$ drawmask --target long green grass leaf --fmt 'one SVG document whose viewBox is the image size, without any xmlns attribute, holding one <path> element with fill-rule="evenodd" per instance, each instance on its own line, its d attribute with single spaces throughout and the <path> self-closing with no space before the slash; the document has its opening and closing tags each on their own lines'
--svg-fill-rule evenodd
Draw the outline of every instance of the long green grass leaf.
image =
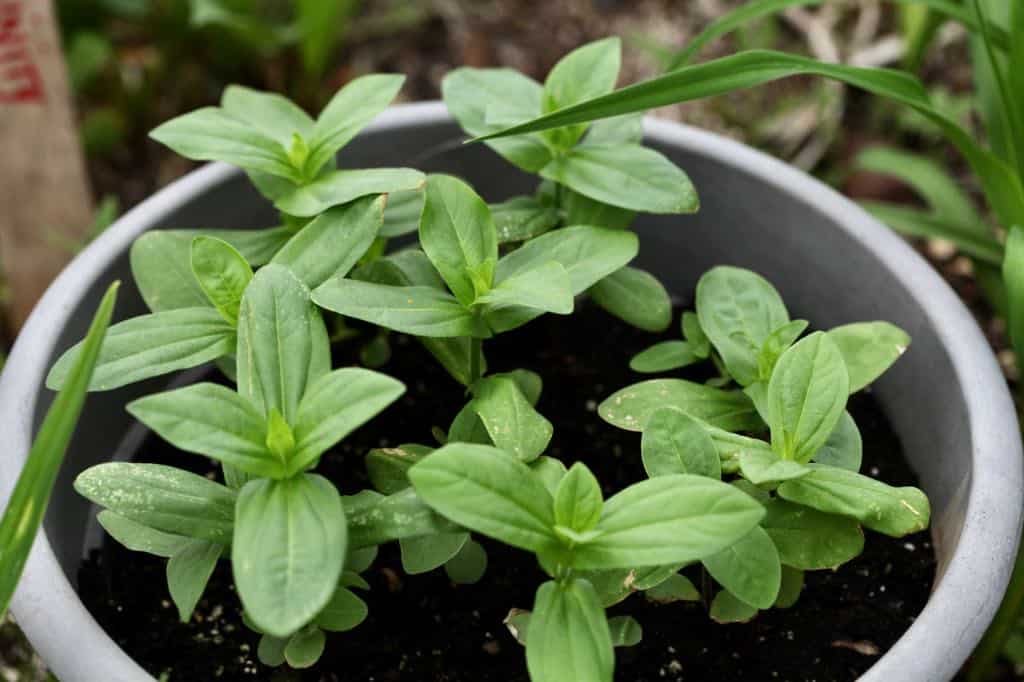
<svg viewBox="0 0 1024 682">
<path fill-rule="evenodd" d="M 111 318 L 119 282 L 115 282 L 108 289 L 97 310 L 79 355 L 63 386 L 46 415 L 0 523 L 0 616 L 5 612 L 20 577 L 48 503 L 51 492 L 66 449 L 77 424 L 102 343 Z"/>
<path fill-rule="evenodd" d="M 482 140 L 540 131 L 568 125 L 572 125 L 711 96 L 760 85 L 783 78 L 799 75 L 817 75 L 837 80 L 909 106 L 936 124 L 967 159 L 981 181 L 988 199 L 1003 224 L 1024 223 L 1024 186 L 1012 168 L 976 142 L 971 134 L 933 106 L 922 83 L 910 74 L 890 69 L 865 68 L 825 63 L 809 58 L 775 51 L 751 50 L 675 71 L 619 90 L 477 139 Z"/>
</svg>

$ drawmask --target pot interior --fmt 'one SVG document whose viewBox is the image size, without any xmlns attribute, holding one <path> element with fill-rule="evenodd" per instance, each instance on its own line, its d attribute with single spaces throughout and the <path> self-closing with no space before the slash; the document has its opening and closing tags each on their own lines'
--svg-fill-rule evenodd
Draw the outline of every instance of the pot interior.
<svg viewBox="0 0 1024 682">
<path fill-rule="evenodd" d="M 972 468 L 968 412 L 952 362 L 941 341 L 941 334 L 891 268 L 870 251 L 869 244 L 836 226 L 836 220 L 807 199 L 806 191 L 824 191 L 792 170 L 769 182 L 727 155 L 715 158 L 689 148 L 678 129 L 655 125 L 647 141 L 689 172 L 701 196 L 702 210 L 691 216 L 643 216 L 637 222 L 642 244 L 638 265 L 653 272 L 675 294 L 689 299 L 699 275 L 715 264 L 732 264 L 754 269 L 769 279 L 781 292 L 793 316 L 808 319 L 813 328 L 826 328 L 847 322 L 886 319 L 906 329 L 914 340 L 908 352 L 873 389 L 899 436 L 910 463 L 932 501 L 939 580 L 962 532 Z M 429 172 L 446 172 L 467 178 L 491 202 L 534 190 L 535 183 L 482 145 L 463 145 L 459 128 L 448 122 L 435 121 L 411 127 L 366 132 L 343 150 L 342 167 L 413 166 Z M 140 439 L 129 433 L 132 421 L 123 406 L 134 398 L 163 388 L 172 380 L 166 377 L 91 396 L 57 484 L 57 491 L 68 491 L 77 473 L 98 462 L 131 457 Z M 156 221 L 155 228 L 255 228 L 275 225 L 275 212 L 237 173 Z M 72 585 L 89 540 L 89 504 L 77 494 L 55 494 L 45 524 L 52 547 Z M 147 311 L 132 281 L 127 251 L 121 254 L 85 295 L 56 344 L 58 353 L 82 337 L 106 284 L 115 278 L 124 282 L 117 310 L 118 320 Z M 793 179 L 800 181 L 800 191 L 793 191 Z"/>
</svg>

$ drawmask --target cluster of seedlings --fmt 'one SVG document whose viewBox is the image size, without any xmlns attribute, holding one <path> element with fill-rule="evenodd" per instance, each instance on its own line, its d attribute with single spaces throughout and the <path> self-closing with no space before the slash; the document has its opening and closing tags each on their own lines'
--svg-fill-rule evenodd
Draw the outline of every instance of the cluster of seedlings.
<svg viewBox="0 0 1024 682">
<path fill-rule="evenodd" d="M 488 373 L 485 341 L 547 314 L 569 315 L 581 294 L 641 330 L 662 331 L 673 321 L 670 296 L 652 275 L 629 265 L 638 252 L 638 236 L 628 229 L 638 212 L 677 214 L 698 210 L 697 195 L 686 174 L 660 153 L 643 146 L 637 114 L 489 141 L 491 148 L 514 165 L 541 178 L 535 194 L 488 205 L 463 179 L 402 168 L 337 169 L 338 151 L 393 100 L 403 82 L 400 76 L 371 74 L 343 87 L 316 120 L 282 97 L 231 86 L 219 105 L 166 122 L 152 136 L 190 159 L 226 161 L 243 169 L 259 192 L 280 211 L 280 225 L 262 230 L 167 230 L 142 235 L 130 253 L 134 277 L 151 313 L 113 325 L 103 345 L 90 388 L 102 391 L 213 361 L 227 379 L 148 395 L 127 405 L 130 414 L 179 449 L 219 461 L 223 483 L 161 464 L 114 462 L 97 465 L 79 475 L 75 489 L 102 508 L 98 521 L 125 547 L 167 558 L 168 588 L 183 621 L 189 619 L 219 559 L 229 559 L 247 626 L 261 634 L 258 656 L 268 666 L 310 667 L 324 652 L 327 632 L 350 631 L 368 617 L 365 573 L 383 543 L 398 542 L 408 574 L 445 569 L 453 582 L 479 582 L 488 568 L 481 535 L 533 554 L 549 580 L 538 585 L 532 609 L 511 616 L 533 682 L 611 681 L 615 647 L 637 644 L 642 628 L 632 617 L 608 617 L 606 609 L 638 592 L 696 601 L 700 592 L 680 571 L 699 562 L 717 587 L 709 614 L 720 622 L 747 621 L 761 610 L 791 606 L 799 597 L 805 571 L 834 569 L 862 552 L 865 528 L 896 537 L 922 530 L 929 522 L 929 501 L 917 488 L 895 488 L 860 473 L 862 438 L 846 408 L 848 396 L 872 382 L 905 351 L 910 338 L 888 322 L 857 323 L 804 335 L 809 323 L 792 319 L 773 285 L 749 270 L 718 266 L 700 278 L 693 312 L 682 315 L 682 340 L 659 343 L 631 359 L 636 372 L 659 373 L 700 362 L 713 363 L 717 375 L 706 383 L 659 377 L 623 388 L 600 404 L 599 415 L 613 426 L 643 433 L 638 453 L 648 477 L 606 497 L 593 472 L 581 461 L 569 467 L 546 453 L 555 426 L 536 410 L 543 378 L 528 370 Z M 566 55 L 542 84 L 505 69 L 458 69 L 444 80 L 444 100 L 467 134 L 479 136 L 613 91 L 619 69 L 619 43 L 610 38 Z M 390 354 L 389 331 L 413 335 L 466 390 L 466 404 L 451 406 L 451 424 L 430 434 L 394 434 L 394 441 L 431 440 L 366 452 L 365 465 L 374 488 L 341 494 L 347 483 L 316 474 L 319 458 L 401 396 L 405 386 L 380 371 Z M 331 344 L 359 342 L 364 366 L 332 369 Z M 80 350 L 73 348 L 55 364 L 47 384 L 60 388 Z M 404 234 L 417 237 L 411 246 L 388 248 Z M 344 321 L 373 325 L 369 338 Z"/>
</svg>

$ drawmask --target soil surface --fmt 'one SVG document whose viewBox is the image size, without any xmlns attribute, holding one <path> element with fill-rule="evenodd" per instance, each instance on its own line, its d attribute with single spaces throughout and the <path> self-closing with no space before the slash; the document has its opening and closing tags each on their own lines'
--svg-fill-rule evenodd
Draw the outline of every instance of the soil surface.
<svg viewBox="0 0 1024 682">
<path fill-rule="evenodd" d="M 112 541 L 93 551 L 79 573 L 81 597 L 96 618 L 125 650 L 156 676 L 172 681 L 229 680 L 527 682 L 523 650 L 502 623 L 510 608 L 531 608 L 535 588 L 546 578 L 528 554 L 483 539 L 490 560 L 487 575 L 475 586 L 453 586 L 441 570 L 419 576 L 402 575 L 397 547 L 385 547 L 365 576 L 373 588 L 365 597 L 371 611 L 367 621 L 349 633 L 329 636 L 326 654 L 316 667 L 306 671 L 268 670 L 255 659 L 257 636 L 243 627 L 227 561 L 220 564 L 190 623 L 180 624 L 166 589 L 164 560 L 127 551 Z M 635 647 L 617 650 L 617 680 L 639 682 L 669 680 L 854 680 L 899 638 L 925 604 L 934 575 L 934 553 L 927 532 L 898 540 L 869 532 L 863 556 L 837 570 L 808 573 L 802 597 L 794 608 L 764 612 L 749 624 L 715 625 L 701 603 L 654 604 L 637 595 L 610 610 L 610 615 L 632 614 L 644 627 L 643 641 Z M 639 455 L 639 435 L 608 426 L 596 415 L 596 405 L 612 391 L 645 377 L 628 370 L 628 357 L 659 339 L 675 337 L 678 325 L 659 337 L 627 327 L 593 306 L 582 305 L 572 319 L 549 315 L 485 345 L 492 372 L 522 367 L 539 372 L 546 381 L 539 408 L 556 426 L 549 453 L 569 461 L 584 459 L 611 492 L 644 478 Z M 431 443 L 430 428 L 447 425 L 463 400 L 462 390 L 413 339 L 393 336 L 394 356 L 384 370 L 405 382 L 409 390 L 401 400 L 322 460 L 320 472 L 333 479 L 344 495 L 367 486 L 361 456 L 372 447 L 411 442 Z M 869 393 L 853 397 L 850 407 L 864 438 L 864 472 L 897 486 L 917 483 L 902 456 L 900 443 Z M 180 452 L 152 437 L 141 450 L 139 461 L 171 463 L 205 473 L 216 471 L 207 459 Z M 702 584 L 699 566 L 686 570 L 697 586 Z"/>
</svg>

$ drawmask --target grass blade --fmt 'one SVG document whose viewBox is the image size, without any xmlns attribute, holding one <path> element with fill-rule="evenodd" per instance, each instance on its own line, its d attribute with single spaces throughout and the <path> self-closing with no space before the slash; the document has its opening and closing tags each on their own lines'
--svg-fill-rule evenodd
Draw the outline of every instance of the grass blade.
<svg viewBox="0 0 1024 682">
<path fill-rule="evenodd" d="M 768 50 L 750 50 L 675 71 L 476 139 L 481 140 L 539 131 L 587 122 L 726 93 L 797 75 L 816 75 L 836 80 L 911 107 L 937 125 L 966 158 L 981 181 L 988 199 L 1003 224 L 1024 224 L 1024 187 L 1014 169 L 976 142 L 973 135 L 933 106 L 922 83 L 912 75 L 892 69 L 865 68 L 825 63 L 806 57 Z"/>
<path fill-rule="evenodd" d="M 94 317 L 78 358 L 65 383 L 48 411 L 33 445 L 0 524 L 0 616 L 5 612 L 16 587 L 44 514 L 63 456 L 77 424 L 102 343 L 111 318 L 119 282 L 114 282 L 107 291 Z"/>
</svg>

